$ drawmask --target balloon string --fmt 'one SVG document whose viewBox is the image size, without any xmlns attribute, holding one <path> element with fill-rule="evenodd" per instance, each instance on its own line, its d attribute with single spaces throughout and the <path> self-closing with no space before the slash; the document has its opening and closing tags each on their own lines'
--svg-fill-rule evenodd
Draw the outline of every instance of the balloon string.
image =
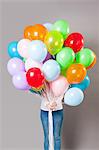
<svg viewBox="0 0 99 150">
<path fill-rule="evenodd" d="M 53 137 L 53 120 L 52 111 L 50 109 L 49 114 L 49 120 L 48 118 L 49 122 L 49 150 L 54 150 Z"/>
</svg>

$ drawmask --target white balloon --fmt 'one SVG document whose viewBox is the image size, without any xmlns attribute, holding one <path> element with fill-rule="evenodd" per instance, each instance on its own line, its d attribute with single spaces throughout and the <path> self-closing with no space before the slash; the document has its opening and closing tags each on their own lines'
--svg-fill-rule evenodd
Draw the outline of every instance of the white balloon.
<svg viewBox="0 0 99 150">
<path fill-rule="evenodd" d="M 25 58 L 28 58 L 29 56 L 29 46 L 31 42 L 29 39 L 21 39 L 18 43 L 17 48 L 18 52 L 20 55 L 21 56 Z"/>
<path fill-rule="evenodd" d="M 29 50 L 29 57 L 36 61 L 41 62 L 43 62 L 45 59 L 47 55 L 47 48 L 45 44 L 46 43 L 41 42 L 43 41 L 38 40 L 34 40 L 30 43 Z"/>
<path fill-rule="evenodd" d="M 46 27 L 48 31 L 51 31 L 52 29 L 52 25 L 54 25 L 50 23 L 46 23 L 42 25 Z"/>
<path fill-rule="evenodd" d="M 32 60 L 32 58 L 28 58 L 25 63 L 25 70 L 27 71 L 31 68 L 37 67 L 36 68 L 42 69 L 42 64 L 36 61 Z"/>
</svg>

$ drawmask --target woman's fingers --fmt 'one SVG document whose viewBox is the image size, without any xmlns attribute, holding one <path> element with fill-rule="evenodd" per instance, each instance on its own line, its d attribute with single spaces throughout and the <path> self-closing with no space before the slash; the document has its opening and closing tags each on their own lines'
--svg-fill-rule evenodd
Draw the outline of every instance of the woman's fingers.
<svg viewBox="0 0 99 150">
<path fill-rule="evenodd" d="M 54 101 L 53 103 L 52 101 L 50 105 L 53 107 L 56 107 L 57 105 L 58 104 Z"/>
<path fill-rule="evenodd" d="M 55 110 L 55 109 L 57 105 L 57 103 L 55 102 L 51 104 L 50 103 L 50 108 L 51 110 Z"/>
</svg>

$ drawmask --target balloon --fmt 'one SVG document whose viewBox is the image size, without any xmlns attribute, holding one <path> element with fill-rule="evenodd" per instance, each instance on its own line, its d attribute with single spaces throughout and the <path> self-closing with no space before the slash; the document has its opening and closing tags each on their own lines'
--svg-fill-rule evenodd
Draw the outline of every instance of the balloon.
<svg viewBox="0 0 99 150">
<path fill-rule="evenodd" d="M 74 61 L 75 57 L 75 54 L 72 49 L 68 47 L 63 47 L 65 48 L 61 48 L 63 49 L 57 54 L 56 59 L 57 61 L 63 69 L 65 69 L 69 67 Z"/>
<path fill-rule="evenodd" d="M 42 64 L 41 64 L 38 62 L 31 59 L 33 58 L 28 58 L 25 63 L 25 70 L 27 71 L 31 68 L 37 67 L 36 68 L 42 69 Z"/>
<path fill-rule="evenodd" d="M 52 24 L 50 23 L 46 23 L 42 25 L 49 31 L 53 30 L 52 29 Z"/>
<path fill-rule="evenodd" d="M 42 69 L 43 72 L 47 81 L 52 81 L 58 78 L 60 74 L 60 67 L 58 63 L 54 60 L 51 59 L 47 61 L 43 64 Z"/>
<path fill-rule="evenodd" d="M 44 43 L 45 43 L 47 47 L 50 54 L 54 55 L 60 51 L 63 45 L 63 36 L 61 35 L 62 34 L 56 31 L 50 31 L 45 37 Z"/>
<path fill-rule="evenodd" d="M 26 73 L 22 71 L 20 72 L 19 72 L 13 76 L 12 80 L 13 84 L 17 89 L 24 90 L 29 90 L 31 88 L 28 84 L 26 78 Z"/>
<path fill-rule="evenodd" d="M 79 33 L 73 33 L 71 34 L 70 34 L 64 42 L 64 46 L 69 47 L 73 49 L 75 53 L 79 51 L 83 48 L 84 44 L 84 40 L 82 35 Z"/>
<path fill-rule="evenodd" d="M 93 67 L 96 63 L 96 55 L 94 53 L 94 59 L 91 65 L 85 68 L 88 69 L 89 69 Z"/>
<path fill-rule="evenodd" d="M 66 92 L 69 87 L 69 84 L 67 80 L 64 76 L 59 76 L 57 79 L 51 82 L 50 83 L 50 87 L 55 97 L 56 96 L 57 97 L 61 95 L 62 94 L 64 94 L 65 90 Z"/>
<path fill-rule="evenodd" d="M 89 87 L 90 83 L 90 77 L 89 79 L 88 74 L 81 83 L 77 84 L 72 84 L 71 87 L 76 87 L 82 90 L 83 91 Z"/>
<path fill-rule="evenodd" d="M 42 62 L 46 57 L 47 55 L 47 50 L 46 46 L 42 41 L 38 40 L 35 40 L 31 42 L 29 48 L 29 57 L 36 61 Z"/>
<path fill-rule="evenodd" d="M 7 66 L 7 67 L 9 74 L 14 75 L 21 71 L 24 71 L 25 70 L 23 61 L 21 59 L 17 58 L 13 58 L 9 60 Z"/>
<path fill-rule="evenodd" d="M 64 98 L 64 102 L 66 105 L 73 106 L 77 106 L 83 102 L 84 97 L 84 93 L 78 88 L 74 87 L 75 88 L 70 88 L 65 94 Z"/>
<path fill-rule="evenodd" d="M 24 38 L 31 40 L 32 40 L 32 33 L 33 35 L 32 30 L 33 30 L 32 27 L 34 26 L 31 25 L 29 26 L 27 26 L 24 30 Z"/>
<path fill-rule="evenodd" d="M 54 59 L 52 55 L 48 52 L 46 57 L 44 61 L 43 62 L 43 63 L 50 59 Z"/>
<path fill-rule="evenodd" d="M 44 38 L 48 31 L 47 30 L 44 26 L 40 24 L 37 24 L 33 26 L 29 26 L 25 28 L 24 33 L 24 37 L 30 40 L 40 40 L 44 41 Z"/>
<path fill-rule="evenodd" d="M 62 67 L 61 71 L 61 75 L 65 76 L 66 78 L 66 69 L 63 69 Z"/>
<path fill-rule="evenodd" d="M 72 64 L 67 70 L 66 75 L 68 82 L 72 84 L 81 83 L 79 82 L 83 81 L 86 75 L 86 68 L 81 64 Z"/>
<path fill-rule="evenodd" d="M 39 68 L 31 68 L 27 71 L 26 76 L 28 84 L 34 88 L 40 88 L 44 83 L 45 79 L 43 74 Z"/>
<path fill-rule="evenodd" d="M 28 54 L 29 48 L 29 44 L 30 46 L 31 41 L 27 39 L 23 39 L 19 41 L 17 47 L 18 53 L 23 57 L 28 58 L 29 56 L 29 52 Z"/>
<path fill-rule="evenodd" d="M 94 58 L 94 54 L 93 51 L 89 50 L 91 49 L 85 48 L 84 49 L 76 54 L 76 61 L 77 63 L 81 63 L 82 64 L 86 67 L 90 66 L 94 60 L 95 56 Z"/>
<path fill-rule="evenodd" d="M 69 23 L 67 21 L 63 20 L 60 20 L 56 21 L 53 25 L 52 30 L 53 30 L 60 32 L 63 36 L 65 40 L 66 38 L 69 33 L 69 29 L 70 31 L 69 27 Z"/>
<path fill-rule="evenodd" d="M 17 50 L 17 46 L 18 42 L 16 41 L 12 41 L 14 42 L 9 43 L 8 48 L 8 53 L 11 58 L 16 57 L 22 59 L 22 58 L 19 54 Z"/>
</svg>

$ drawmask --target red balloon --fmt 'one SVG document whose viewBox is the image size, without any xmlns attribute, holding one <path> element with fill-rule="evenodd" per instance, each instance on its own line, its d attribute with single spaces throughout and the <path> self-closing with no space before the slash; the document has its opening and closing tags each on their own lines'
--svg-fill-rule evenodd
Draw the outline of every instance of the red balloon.
<svg viewBox="0 0 99 150">
<path fill-rule="evenodd" d="M 64 46 L 67 47 L 68 47 L 72 48 L 75 53 L 79 51 L 83 48 L 84 44 L 84 40 L 83 36 L 79 33 L 73 33 L 69 35 L 64 42 Z"/>
<path fill-rule="evenodd" d="M 43 86 L 45 79 L 43 74 L 39 68 L 31 68 L 27 71 L 26 76 L 28 84 L 34 88 L 41 88 L 39 87 Z"/>
</svg>

